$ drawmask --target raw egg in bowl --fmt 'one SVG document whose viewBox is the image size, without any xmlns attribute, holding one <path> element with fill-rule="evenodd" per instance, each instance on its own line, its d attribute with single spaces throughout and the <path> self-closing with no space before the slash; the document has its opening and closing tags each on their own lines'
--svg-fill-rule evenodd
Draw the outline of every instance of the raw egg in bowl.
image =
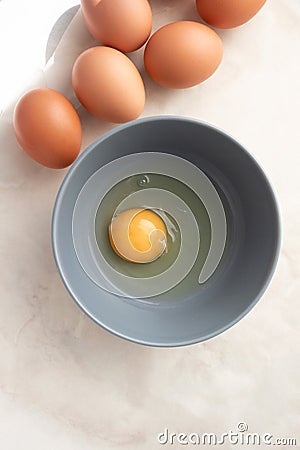
<svg viewBox="0 0 300 450">
<path fill-rule="evenodd" d="M 109 235 L 110 243 L 115 252 L 122 258 L 130 262 L 143 263 L 148 263 L 153 261 L 160 257 L 167 247 L 167 233 L 165 225 L 163 221 L 158 214 L 151 210 L 138 208 L 139 209 L 131 209 L 124 211 L 113 218 L 109 227 Z"/>
<path fill-rule="evenodd" d="M 279 215 L 276 201 L 268 180 L 257 162 L 236 140 L 214 127 L 196 120 L 180 117 L 162 116 L 142 119 L 120 126 L 102 136 L 85 150 L 74 163 L 65 178 L 58 193 L 53 213 L 52 234 L 54 256 L 64 284 L 75 301 L 95 322 L 116 335 L 141 344 L 166 347 L 180 346 L 203 341 L 222 332 L 240 320 L 259 300 L 271 279 L 278 256 L 280 237 Z"/>
</svg>

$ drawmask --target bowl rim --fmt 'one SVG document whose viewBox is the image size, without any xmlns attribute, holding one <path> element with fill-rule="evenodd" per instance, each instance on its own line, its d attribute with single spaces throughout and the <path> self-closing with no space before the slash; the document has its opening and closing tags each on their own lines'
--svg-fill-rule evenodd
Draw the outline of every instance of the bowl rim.
<svg viewBox="0 0 300 450">
<path fill-rule="evenodd" d="M 73 300 L 80 309 L 99 326 L 116 336 L 136 344 L 152 347 L 169 348 L 177 348 L 200 343 L 213 338 L 221 334 L 235 325 L 251 311 L 265 292 L 273 276 L 277 266 L 282 242 L 282 230 L 278 197 L 275 189 L 265 172 L 260 162 L 242 145 L 240 141 L 221 128 L 199 119 L 190 117 L 175 115 L 155 115 L 137 119 L 117 126 L 106 132 L 95 140 L 84 149 L 71 166 L 65 176 L 58 190 L 52 211 L 51 234 L 52 251 L 57 268 L 64 285 Z M 259 291 L 247 308 L 234 319 L 222 327 L 201 337 L 187 340 L 170 342 L 153 341 L 134 338 L 123 333 L 108 326 L 90 312 L 81 304 L 72 288 L 71 284 L 65 278 L 64 273 L 59 260 L 56 234 L 59 214 L 62 198 L 79 165 L 94 149 L 100 143 L 108 139 L 116 133 L 143 123 L 154 122 L 160 121 L 174 121 L 185 122 L 206 127 L 230 140 L 238 146 L 254 164 L 260 173 L 271 196 L 273 203 L 277 221 L 276 226 L 277 230 L 275 248 L 273 259 L 270 265 L 268 273 Z"/>
</svg>

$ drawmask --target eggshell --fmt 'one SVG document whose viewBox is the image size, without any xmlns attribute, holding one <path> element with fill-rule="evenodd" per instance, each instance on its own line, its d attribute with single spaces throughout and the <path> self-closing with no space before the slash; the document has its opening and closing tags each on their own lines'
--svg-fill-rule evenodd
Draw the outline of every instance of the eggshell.
<svg viewBox="0 0 300 450">
<path fill-rule="evenodd" d="M 266 0 L 196 0 L 196 4 L 198 12 L 205 22 L 215 27 L 224 29 L 237 27 L 245 23 L 255 16 L 264 4 Z"/>
<path fill-rule="evenodd" d="M 154 81 L 163 86 L 171 88 L 185 88 L 190 87 L 202 82 L 211 76 L 215 71 L 221 62 L 223 53 L 223 47 L 222 42 L 217 33 L 205 25 L 190 21 L 179 21 L 164 26 L 155 32 L 147 43 L 144 54 L 144 58 L 145 68 Z"/>
<path fill-rule="evenodd" d="M 75 62 L 72 73 L 72 81 L 74 90 L 79 100 L 87 110 L 97 117 L 110 122 L 120 123 L 132 120 L 138 117 L 144 108 L 145 100 L 145 91 L 143 82 L 139 72 L 133 63 L 127 56 L 115 49 L 104 46 L 99 46 L 88 49 L 79 56 Z"/>
<path fill-rule="evenodd" d="M 43 165 L 50 168 L 63 168 L 69 166 L 76 158 L 80 150 L 82 137 L 82 130 L 79 117 L 75 109 L 68 99 L 60 93 L 52 89 L 43 88 L 31 90 L 22 97 L 17 104 L 14 113 L 14 129 L 17 140 L 21 146 L 34 160 Z"/>
<path fill-rule="evenodd" d="M 108 46 L 110 46 L 125 52 L 131 52 L 136 50 L 144 44 L 150 35 L 152 26 L 152 14 L 150 6 L 147 0 L 81 0 L 82 10 L 83 16 L 88 29 L 96 41 Z"/>
</svg>

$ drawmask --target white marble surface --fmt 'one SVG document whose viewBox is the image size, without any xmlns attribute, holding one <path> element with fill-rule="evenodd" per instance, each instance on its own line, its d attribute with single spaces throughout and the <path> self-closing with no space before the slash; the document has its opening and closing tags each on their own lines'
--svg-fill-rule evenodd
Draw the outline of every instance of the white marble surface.
<svg viewBox="0 0 300 450">
<path fill-rule="evenodd" d="M 300 449 L 299 354 L 300 241 L 299 164 L 300 142 L 299 110 L 300 106 L 300 0 L 269 0 L 256 19 L 239 29 L 221 32 L 225 49 L 223 64 L 210 81 L 189 90 L 173 91 L 155 86 L 143 72 L 148 96 L 144 115 L 177 114 L 199 118 L 221 127 L 239 139 L 261 163 L 276 189 L 281 209 L 283 240 L 279 264 L 271 284 L 262 299 L 246 318 L 224 334 L 205 343 L 181 349 L 156 349 L 134 345 L 111 335 L 94 324 L 75 306 L 63 286 L 55 267 L 50 244 L 50 227 L 52 207 L 60 183 L 66 172 L 46 169 L 33 162 L 18 146 L 12 131 L 12 112 L 17 97 L 29 87 L 46 86 L 57 88 L 66 94 L 78 108 L 84 127 L 83 148 L 111 126 L 93 117 L 76 104 L 70 85 L 70 68 L 78 53 L 94 43 L 83 25 L 80 11 L 74 18 L 45 69 L 45 54 L 49 56 L 72 14 L 64 16 L 56 25 L 48 41 L 52 27 L 64 12 L 76 4 L 70 0 L 35 1 L 1 0 L 0 8 L 0 319 L 0 448 L 7 450 L 94 450 L 99 449 L 152 450 L 164 447 L 157 443 L 157 434 L 167 427 L 172 432 L 224 432 L 235 429 L 238 421 L 248 422 L 249 431 L 296 438 Z M 155 28 L 169 21 L 181 18 L 198 20 L 193 0 L 152 0 Z M 141 68 L 141 51 L 131 56 Z M 164 448 L 185 448 L 178 444 Z M 243 448 L 228 444 L 224 448 Z"/>
</svg>

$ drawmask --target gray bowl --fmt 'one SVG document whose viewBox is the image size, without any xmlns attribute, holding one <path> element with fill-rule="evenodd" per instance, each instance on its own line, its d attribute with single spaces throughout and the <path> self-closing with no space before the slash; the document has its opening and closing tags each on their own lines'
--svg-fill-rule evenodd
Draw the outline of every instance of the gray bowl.
<svg viewBox="0 0 300 450">
<path fill-rule="evenodd" d="M 271 186 L 259 165 L 253 158 L 236 140 L 212 126 L 192 119 L 168 116 L 162 116 L 142 119 L 120 126 L 105 134 L 86 149 L 75 162 L 66 176 L 58 193 L 53 213 L 52 232 L 53 251 L 59 272 L 67 289 L 75 301 L 90 318 L 107 330 L 121 337 L 141 344 L 165 347 L 183 346 L 206 340 L 224 331 L 236 323 L 251 310 L 267 288 L 275 268 L 278 257 L 280 242 L 280 229 L 278 209 Z M 184 159 L 201 170 L 211 183 L 221 199 L 226 217 L 227 231 L 226 244 L 219 263 L 213 273 L 205 282 L 189 288 L 189 279 L 164 293 L 141 299 L 112 293 L 97 281 L 97 274 L 91 275 L 80 255 L 81 250 L 84 258 L 89 259 L 89 237 L 83 234 L 83 239 L 87 239 L 87 244 L 77 251 L 74 233 L 74 213 L 84 187 L 103 166 L 128 155 L 153 152 L 170 155 Z M 82 220 L 78 227 L 89 227 L 89 211 L 91 207 L 87 197 L 83 203 Z"/>
</svg>

